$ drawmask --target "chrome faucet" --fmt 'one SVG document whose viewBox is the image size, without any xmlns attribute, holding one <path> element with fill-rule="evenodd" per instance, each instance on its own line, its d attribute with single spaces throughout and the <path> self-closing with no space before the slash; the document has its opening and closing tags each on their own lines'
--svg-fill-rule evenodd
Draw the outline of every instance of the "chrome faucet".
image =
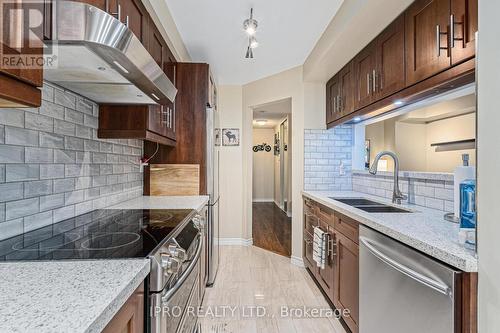
<svg viewBox="0 0 500 333">
<path fill-rule="evenodd" d="M 377 172 L 378 163 L 381 157 L 386 155 L 392 157 L 394 161 L 394 174 L 393 195 L 392 202 L 394 203 L 401 204 L 401 200 L 406 200 L 407 196 L 402 193 L 399 188 L 399 161 L 397 156 L 395 153 L 388 151 L 383 151 L 378 153 L 375 158 L 373 163 L 369 170 L 371 174 L 375 175 Z"/>
</svg>

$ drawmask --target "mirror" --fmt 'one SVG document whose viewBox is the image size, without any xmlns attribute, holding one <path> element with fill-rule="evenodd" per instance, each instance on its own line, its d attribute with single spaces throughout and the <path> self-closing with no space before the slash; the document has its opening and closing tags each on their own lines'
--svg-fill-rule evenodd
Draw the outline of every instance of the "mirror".
<svg viewBox="0 0 500 333">
<path fill-rule="evenodd" d="M 411 111 L 404 113 L 399 113 L 393 117 L 365 124 L 365 145 L 369 143 L 369 149 L 365 149 L 365 167 L 371 163 L 378 152 L 385 150 L 393 151 L 398 155 L 400 163 L 400 170 L 405 171 L 434 172 L 453 172 L 456 166 L 462 165 L 462 154 L 468 153 L 471 166 L 475 164 L 476 153 L 475 149 L 476 107 L 475 93 L 444 100 L 417 108 L 413 107 Z M 379 167 L 379 171 L 392 171 L 394 166 L 392 159 L 381 160 Z"/>
</svg>

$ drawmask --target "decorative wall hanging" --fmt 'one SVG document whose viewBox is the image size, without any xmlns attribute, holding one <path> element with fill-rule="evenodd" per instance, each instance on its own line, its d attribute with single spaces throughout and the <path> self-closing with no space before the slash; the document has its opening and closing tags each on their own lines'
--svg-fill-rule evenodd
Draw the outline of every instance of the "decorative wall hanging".
<svg viewBox="0 0 500 333">
<path fill-rule="evenodd" d="M 256 152 L 262 151 L 269 152 L 272 150 L 272 147 L 266 143 L 261 143 L 263 144 L 253 146 L 253 151 Z"/>
<path fill-rule="evenodd" d="M 223 146 L 239 146 L 240 142 L 240 134 L 239 129 L 233 128 L 225 128 L 223 129 L 222 130 L 222 142 Z"/>
</svg>

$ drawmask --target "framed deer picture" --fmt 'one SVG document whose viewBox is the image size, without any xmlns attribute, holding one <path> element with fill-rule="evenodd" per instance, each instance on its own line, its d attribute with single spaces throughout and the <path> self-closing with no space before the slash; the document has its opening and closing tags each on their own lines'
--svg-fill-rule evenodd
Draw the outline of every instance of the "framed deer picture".
<svg viewBox="0 0 500 333">
<path fill-rule="evenodd" d="M 222 129 L 222 142 L 223 146 L 239 146 L 240 144 L 240 130 L 235 128 L 226 128 Z"/>
</svg>

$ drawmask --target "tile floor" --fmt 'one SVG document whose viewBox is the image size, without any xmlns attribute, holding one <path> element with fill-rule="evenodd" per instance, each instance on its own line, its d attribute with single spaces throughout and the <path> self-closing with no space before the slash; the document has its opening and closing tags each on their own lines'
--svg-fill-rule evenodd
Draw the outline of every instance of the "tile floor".
<svg viewBox="0 0 500 333">
<path fill-rule="evenodd" d="M 202 333 L 244 333 L 248 332 L 291 333 L 323 333 L 327 332 L 338 333 L 346 333 L 339 321 L 330 313 L 331 309 L 305 269 L 292 265 L 290 259 L 253 246 L 246 247 L 240 246 L 222 246 L 221 251 L 221 259 L 218 276 L 215 285 L 211 288 L 207 288 L 203 304 L 204 315 L 200 318 Z M 324 313 L 318 316 L 311 312 L 309 317 L 304 317 L 300 315 L 304 308 L 309 311 L 313 309 L 318 309 Z M 292 311 L 296 311 L 293 316 L 282 315 Z"/>
</svg>

